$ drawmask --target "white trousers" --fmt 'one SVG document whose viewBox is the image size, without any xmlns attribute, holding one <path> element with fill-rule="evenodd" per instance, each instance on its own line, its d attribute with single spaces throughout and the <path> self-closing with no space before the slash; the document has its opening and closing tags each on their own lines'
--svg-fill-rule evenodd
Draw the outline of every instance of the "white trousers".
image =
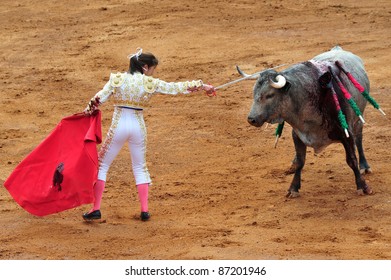
<svg viewBox="0 0 391 280">
<path fill-rule="evenodd" d="M 106 181 L 107 173 L 113 161 L 118 154 L 123 145 L 127 142 L 129 147 L 132 164 L 133 174 L 135 179 L 136 185 L 147 183 L 151 183 L 150 175 L 146 163 L 147 130 L 146 129 L 142 110 L 134 110 L 129 108 L 115 107 L 112 120 L 111 126 L 108 132 L 105 140 L 99 152 L 99 166 L 98 179 L 101 180 Z"/>
</svg>

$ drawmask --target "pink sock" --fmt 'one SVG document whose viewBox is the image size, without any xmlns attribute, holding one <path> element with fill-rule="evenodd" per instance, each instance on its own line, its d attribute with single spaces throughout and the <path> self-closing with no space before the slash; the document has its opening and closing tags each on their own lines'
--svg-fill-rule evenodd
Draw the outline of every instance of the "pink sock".
<svg viewBox="0 0 391 280">
<path fill-rule="evenodd" d="M 141 205 L 141 212 L 148 212 L 148 194 L 149 184 L 147 183 L 143 184 L 141 184 L 137 185 L 138 194 Z"/>
<path fill-rule="evenodd" d="M 93 208 L 91 211 L 99 210 L 101 205 L 101 201 L 102 199 L 103 193 L 105 186 L 105 181 L 101 180 L 97 180 L 97 181 L 94 186 L 94 201 Z"/>
</svg>

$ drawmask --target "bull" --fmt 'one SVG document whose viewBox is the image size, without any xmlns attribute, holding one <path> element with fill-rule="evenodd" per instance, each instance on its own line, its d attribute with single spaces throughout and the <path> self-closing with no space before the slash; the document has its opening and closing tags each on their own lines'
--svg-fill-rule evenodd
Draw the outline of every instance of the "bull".
<svg viewBox="0 0 391 280">
<path fill-rule="evenodd" d="M 311 60 L 296 64 L 278 73 L 276 70 L 270 69 L 261 72 L 258 77 L 253 89 L 253 103 L 247 120 L 252 126 L 260 127 L 265 123 L 280 123 L 287 122 L 292 128 L 292 134 L 295 150 L 295 155 L 292 163 L 291 170 L 294 176 L 287 193 L 287 197 L 298 197 L 301 184 L 301 173 L 305 163 L 307 147 L 312 147 L 316 154 L 332 143 L 342 143 L 346 154 L 346 162 L 353 171 L 357 188 L 358 195 L 371 194 L 372 190 L 367 184 L 362 174 L 372 171 L 366 160 L 362 143 L 363 137 L 363 118 L 357 116 L 344 97 L 342 90 L 338 86 L 337 81 L 341 82 L 350 93 L 352 98 L 363 114 L 367 101 L 346 77 L 346 72 L 336 65 L 344 65 L 363 87 L 369 92 L 370 83 L 361 58 L 337 46 L 328 51 L 316 56 Z M 339 120 L 338 109 L 344 113 L 348 129 L 344 131 Z M 356 147 L 359 155 L 359 162 L 356 156 Z M 247 75 L 238 68 L 239 74 Z"/>
</svg>

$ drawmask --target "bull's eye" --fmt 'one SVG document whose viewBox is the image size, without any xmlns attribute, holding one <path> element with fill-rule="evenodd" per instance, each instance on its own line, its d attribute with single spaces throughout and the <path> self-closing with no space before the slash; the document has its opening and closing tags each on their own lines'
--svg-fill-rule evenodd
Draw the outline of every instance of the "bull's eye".
<svg viewBox="0 0 391 280">
<path fill-rule="evenodd" d="M 269 99 L 273 97 L 275 95 L 273 94 L 267 94 L 265 97 L 265 99 Z"/>
</svg>

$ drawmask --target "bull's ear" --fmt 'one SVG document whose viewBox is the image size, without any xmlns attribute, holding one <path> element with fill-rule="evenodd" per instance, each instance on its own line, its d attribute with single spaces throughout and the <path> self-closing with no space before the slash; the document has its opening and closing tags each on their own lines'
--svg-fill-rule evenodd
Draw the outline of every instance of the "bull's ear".
<svg viewBox="0 0 391 280">
<path fill-rule="evenodd" d="M 288 92 L 291 86 L 291 83 L 288 81 L 286 81 L 286 83 L 283 88 L 280 89 L 281 91 L 285 93 Z"/>
<path fill-rule="evenodd" d="M 318 80 L 321 87 L 324 88 L 328 88 L 331 81 L 331 79 L 332 77 L 330 72 L 327 72 L 325 73 L 321 76 L 320 76 Z"/>
</svg>

